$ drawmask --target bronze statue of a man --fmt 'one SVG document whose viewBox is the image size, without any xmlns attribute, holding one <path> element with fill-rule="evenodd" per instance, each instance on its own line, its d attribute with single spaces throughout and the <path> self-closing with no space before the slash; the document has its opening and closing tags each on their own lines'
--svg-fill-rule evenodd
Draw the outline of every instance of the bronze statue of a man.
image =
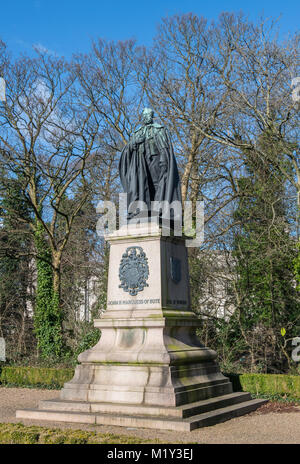
<svg viewBox="0 0 300 464">
<path fill-rule="evenodd" d="M 128 206 L 133 202 L 142 201 L 147 205 L 148 213 L 153 212 L 151 206 L 151 202 L 156 201 L 160 202 L 165 201 L 171 203 L 176 200 L 181 202 L 181 192 L 179 175 L 171 141 L 167 129 L 161 125 L 153 122 L 154 112 L 149 108 L 144 108 L 142 115 L 142 119 L 143 125 L 133 133 L 121 154 L 119 169 L 120 177 L 123 188 L 127 195 Z"/>
</svg>

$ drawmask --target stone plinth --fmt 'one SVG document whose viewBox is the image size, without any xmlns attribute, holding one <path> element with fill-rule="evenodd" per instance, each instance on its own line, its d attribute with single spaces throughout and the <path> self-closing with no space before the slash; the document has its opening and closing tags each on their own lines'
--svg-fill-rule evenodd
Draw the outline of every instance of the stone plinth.
<svg viewBox="0 0 300 464">
<path fill-rule="evenodd" d="M 228 379 L 221 374 L 214 351 L 202 345 L 195 333 L 200 320 L 190 310 L 190 297 L 187 252 L 184 238 L 164 236 L 160 228 L 151 224 L 140 227 L 123 228 L 108 237 L 110 253 L 107 300 L 107 309 L 100 319 L 95 320 L 95 326 L 101 330 L 101 338 L 97 345 L 81 354 L 73 379 L 65 384 L 58 401 L 50 402 L 41 402 L 39 411 L 17 411 L 17 417 L 121 425 L 130 425 L 155 428 L 165 427 L 180 430 L 187 430 L 225 420 L 252 410 L 262 403 L 258 400 L 252 400 L 248 393 L 232 393 L 232 386 Z"/>
</svg>

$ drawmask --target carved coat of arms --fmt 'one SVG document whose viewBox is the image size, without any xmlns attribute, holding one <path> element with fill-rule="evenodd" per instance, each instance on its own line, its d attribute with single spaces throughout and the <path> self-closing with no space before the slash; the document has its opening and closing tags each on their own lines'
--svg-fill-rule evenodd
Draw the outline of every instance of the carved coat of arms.
<svg viewBox="0 0 300 464">
<path fill-rule="evenodd" d="M 137 293 L 141 291 L 148 286 L 147 281 L 149 274 L 148 259 L 145 253 L 141 247 L 136 246 L 132 246 L 127 248 L 125 253 L 123 253 L 119 268 L 119 276 L 121 283 L 118 288 L 123 288 L 123 290 L 133 296 L 137 295 Z"/>
</svg>

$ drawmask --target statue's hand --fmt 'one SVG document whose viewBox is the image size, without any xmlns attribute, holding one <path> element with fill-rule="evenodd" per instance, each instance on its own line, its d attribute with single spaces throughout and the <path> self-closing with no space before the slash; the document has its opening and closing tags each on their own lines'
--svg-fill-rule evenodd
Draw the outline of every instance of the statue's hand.
<svg viewBox="0 0 300 464">
<path fill-rule="evenodd" d="M 136 135 L 130 139 L 129 143 L 130 149 L 135 150 L 137 150 L 140 145 L 145 142 L 145 137 L 142 135 Z"/>
<path fill-rule="evenodd" d="M 142 135 L 140 136 L 135 139 L 135 143 L 139 145 L 145 142 L 145 136 Z"/>
</svg>

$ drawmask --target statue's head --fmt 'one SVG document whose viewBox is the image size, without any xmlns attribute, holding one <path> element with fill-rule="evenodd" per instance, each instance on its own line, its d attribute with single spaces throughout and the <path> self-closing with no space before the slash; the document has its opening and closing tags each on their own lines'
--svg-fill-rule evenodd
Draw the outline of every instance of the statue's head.
<svg viewBox="0 0 300 464">
<path fill-rule="evenodd" d="M 144 108 L 144 109 L 142 113 L 142 122 L 145 124 L 149 124 L 153 122 L 154 112 L 151 108 Z"/>
</svg>

